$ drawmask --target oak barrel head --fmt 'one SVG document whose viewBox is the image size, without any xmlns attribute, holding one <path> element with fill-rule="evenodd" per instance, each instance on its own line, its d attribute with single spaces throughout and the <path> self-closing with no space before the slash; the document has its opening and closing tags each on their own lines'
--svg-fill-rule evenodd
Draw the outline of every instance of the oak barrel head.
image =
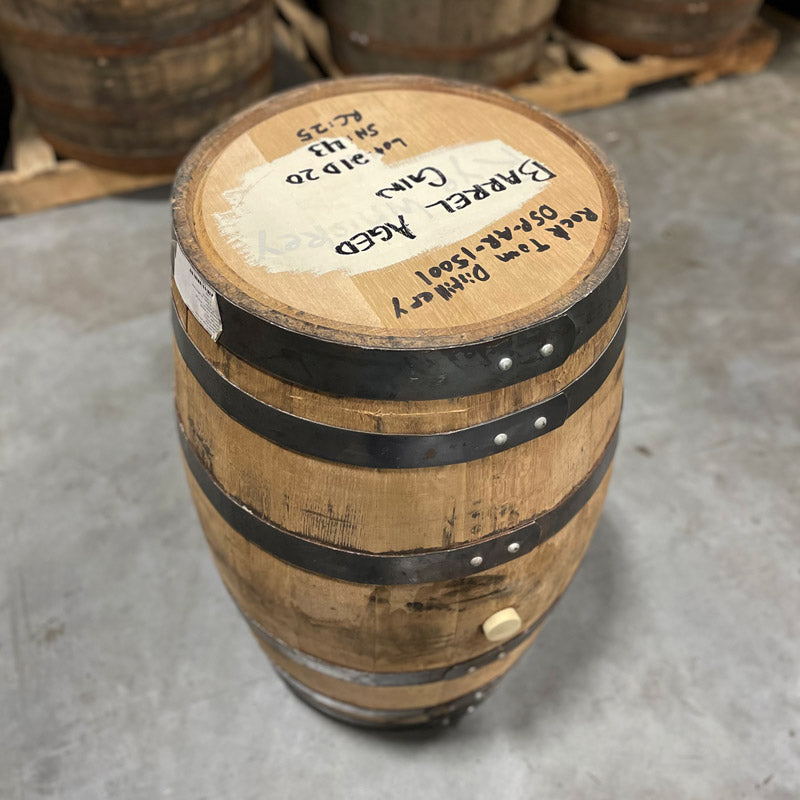
<svg viewBox="0 0 800 800">
<path fill-rule="evenodd" d="M 433 79 L 395 76 L 326 82 L 287 92 L 250 108 L 209 134 L 183 162 L 173 192 L 176 404 L 190 489 L 223 582 L 281 675 L 299 695 L 320 709 L 361 724 L 401 726 L 448 719 L 475 705 L 532 642 L 549 609 L 566 589 L 590 541 L 609 483 L 622 397 L 621 373 L 625 332 L 627 205 L 619 179 L 600 153 L 563 123 L 500 92 Z"/>
</svg>

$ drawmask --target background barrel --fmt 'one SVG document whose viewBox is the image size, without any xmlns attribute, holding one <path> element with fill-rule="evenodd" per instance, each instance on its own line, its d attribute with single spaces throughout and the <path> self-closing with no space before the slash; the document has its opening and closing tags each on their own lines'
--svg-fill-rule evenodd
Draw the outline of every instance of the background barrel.
<svg viewBox="0 0 800 800">
<path fill-rule="evenodd" d="M 532 642 L 551 607 L 564 592 L 588 547 L 608 486 L 622 399 L 622 359 L 625 329 L 627 206 L 614 172 L 587 142 L 552 118 L 502 93 L 429 79 L 391 77 L 334 81 L 280 95 L 242 113 L 202 141 L 181 166 L 174 189 L 174 311 L 176 407 L 189 484 L 205 534 L 224 584 L 281 676 L 303 699 L 334 716 L 368 726 L 394 727 L 448 720 L 475 707 Z M 467 144 L 458 124 L 472 119 Z M 459 225 L 451 217 L 471 208 Z"/>
<path fill-rule="evenodd" d="M 334 57 L 341 68 L 348 73 L 411 72 L 510 86 L 530 76 L 542 52 L 543 45 L 559 0 L 499 0 L 489 3 L 479 0 L 407 0 L 401 4 L 387 0 L 323 0 L 321 7 L 330 30 Z"/>
<path fill-rule="evenodd" d="M 735 42 L 744 34 L 756 16 L 761 5 L 761 0 L 563 0 L 558 15 L 559 23 L 576 36 L 608 47 L 621 55 L 632 56 L 651 54 L 670 56 L 689 56 L 705 54 Z"/>
<path fill-rule="evenodd" d="M 268 93 L 271 83 L 273 0 L 214 0 L 208 3 L 152 1 L 132 4 L 115 0 L 88 3 L 83 0 L 0 0 L 0 42 L 3 60 L 16 91 L 24 97 L 33 120 L 58 153 L 106 167 L 128 171 L 157 172 L 173 170 L 191 145 L 215 124 Z"/>
</svg>

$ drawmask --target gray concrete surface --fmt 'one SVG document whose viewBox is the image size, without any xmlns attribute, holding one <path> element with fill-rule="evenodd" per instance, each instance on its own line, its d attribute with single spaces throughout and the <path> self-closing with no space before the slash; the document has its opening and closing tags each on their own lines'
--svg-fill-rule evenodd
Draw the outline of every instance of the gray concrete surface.
<svg viewBox="0 0 800 800">
<path fill-rule="evenodd" d="M 623 105 L 569 117 L 617 161 L 629 185 L 633 211 L 632 286 L 623 435 L 607 507 L 584 566 L 534 648 L 485 705 L 456 728 L 436 733 L 377 735 L 339 725 L 306 708 L 280 685 L 224 592 L 203 541 L 182 475 L 173 421 L 167 296 L 169 220 L 164 192 L 107 200 L 0 222 L 0 466 L 2 473 L 0 562 L 0 798 L 171 798 L 178 800 L 274 798 L 647 798 L 660 799 L 800 798 L 800 543 L 798 509 L 800 474 L 800 48 L 794 39 L 766 72 L 690 90 L 677 87 L 648 92 Z"/>
</svg>

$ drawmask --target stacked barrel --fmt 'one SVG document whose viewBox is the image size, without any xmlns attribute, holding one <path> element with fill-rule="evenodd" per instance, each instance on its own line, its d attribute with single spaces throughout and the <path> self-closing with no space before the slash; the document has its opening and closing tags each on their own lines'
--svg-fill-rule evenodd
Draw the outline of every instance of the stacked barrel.
<svg viewBox="0 0 800 800">
<path fill-rule="evenodd" d="M 635 56 L 646 54 L 669 56 L 685 56 L 704 55 L 734 43 L 748 30 L 761 5 L 761 0 L 563 0 L 559 15 L 559 22 L 574 35 L 603 45 L 623 56 Z"/>
<path fill-rule="evenodd" d="M 209 129 L 267 94 L 271 88 L 273 0 L 0 0 L 0 55 L 18 98 L 24 100 L 37 127 L 59 154 L 106 167 L 135 172 L 162 172 L 174 169 L 188 149 Z M 327 21 L 334 60 L 345 73 L 420 73 L 508 87 L 535 78 L 554 19 L 574 36 L 604 45 L 623 56 L 654 54 L 666 56 L 704 55 L 732 44 L 745 33 L 759 9 L 760 0 L 561 0 L 408 0 L 400 5 L 390 0 L 306 0 Z"/>
<path fill-rule="evenodd" d="M 271 83 L 273 0 L 142 0 L 136 3 L 115 0 L 0 0 L 0 40 L 3 61 L 18 97 L 23 98 L 36 125 L 58 153 L 106 167 L 137 172 L 159 172 L 173 169 L 193 143 L 213 126 L 268 93 Z"/>
<path fill-rule="evenodd" d="M 530 77 L 539 59 L 559 0 L 433 0 L 408 0 L 403 4 L 382 0 L 323 0 L 321 5 L 330 30 L 334 57 L 344 72 L 414 72 L 508 86 Z"/>
<path fill-rule="evenodd" d="M 506 0 L 408 0 L 400 6 L 391 0 L 321 0 L 319 5 L 329 27 L 333 57 L 344 73 L 413 72 L 510 86 L 535 76 L 555 14 L 560 25 L 579 38 L 599 43 L 624 56 L 655 54 L 667 56 L 703 55 L 731 44 L 743 36 L 759 10 L 761 0 L 562 0 Z"/>
</svg>

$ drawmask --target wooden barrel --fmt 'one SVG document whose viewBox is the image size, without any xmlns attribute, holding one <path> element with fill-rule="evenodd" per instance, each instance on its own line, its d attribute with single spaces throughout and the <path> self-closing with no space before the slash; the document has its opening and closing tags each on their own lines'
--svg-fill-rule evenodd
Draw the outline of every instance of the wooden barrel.
<svg viewBox="0 0 800 800">
<path fill-rule="evenodd" d="M 429 78 L 391 76 L 328 81 L 279 95 L 238 115 L 204 139 L 179 169 L 173 196 L 176 405 L 188 479 L 202 525 L 224 584 L 282 677 L 305 699 L 333 716 L 376 727 L 447 721 L 475 706 L 533 640 L 546 614 L 566 588 L 590 541 L 607 490 L 622 399 L 621 373 L 626 299 L 625 247 L 629 222 L 625 195 L 613 170 L 590 144 L 554 118 L 500 92 Z"/>
<path fill-rule="evenodd" d="M 731 44 L 741 38 L 755 18 L 761 5 L 761 0 L 563 0 L 559 12 L 558 22 L 575 36 L 603 45 L 624 56 L 651 54 L 669 56 L 687 56 L 702 55 Z"/>
<path fill-rule="evenodd" d="M 401 4 L 387 0 L 323 0 L 321 7 L 330 30 L 334 58 L 343 70 L 350 73 L 411 72 L 510 86 L 530 77 L 542 53 L 545 39 L 559 0 L 498 0 L 489 4 L 483 0 L 406 0 Z"/>
<path fill-rule="evenodd" d="M 190 147 L 215 124 L 269 93 L 271 82 L 273 0 L 212 0 L 200 4 L 195 0 L 145 0 L 135 3 L 105 0 L 0 0 L 0 43 L 4 63 L 17 92 L 23 96 L 40 131 L 60 154 L 113 169 L 142 172 L 165 172 L 175 168 Z"/>
<path fill-rule="evenodd" d="M 2 69 L 2 65 L 0 63 L 0 170 L 6 165 L 6 152 L 10 139 L 10 134 L 12 101 L 11 88 L 6 76 Z M 12 158 L 8 158 L 8 165 Z"/>
</svg>

